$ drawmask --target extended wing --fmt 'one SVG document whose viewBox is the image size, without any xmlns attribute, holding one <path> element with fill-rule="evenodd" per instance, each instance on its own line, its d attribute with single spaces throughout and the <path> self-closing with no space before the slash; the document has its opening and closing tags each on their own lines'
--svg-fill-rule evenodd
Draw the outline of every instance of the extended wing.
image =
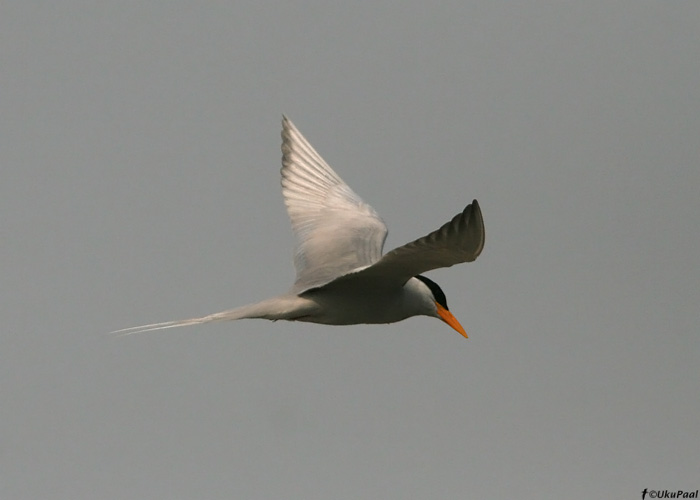
<svg viewBox="0 0 700 500">
<path fill-rule="evenodd" d="M 364 269 L 346 275 L 336 280 L 339 285 L 344 282 L 354 280 L 365 283 L 371 283 L 375 286 L 401 286 L 412 277 L 434 269 L 453 266 L 460 263 L 474 261 L 484 248 L 485 234 L 483 219 L 478 202 L 474 200 L 464 211 L 438 229 L 423 237 L 393 250 L 382 257 L 379 261 Z"/>
<path fill-rule="evenodd" d="M 331 168 L 287 118 L 283 116 L 282 145 L 282 190 L 285 203 L 297 241 L 295 249 L 294 260 L 297 276 L 292 291 L 297 293 L 326 284 L 341 276 L 359 268 L 369 266 L 380 259 L 387 232 L 386 226 L 374 209 L 363 201 Z"/>
</svg>

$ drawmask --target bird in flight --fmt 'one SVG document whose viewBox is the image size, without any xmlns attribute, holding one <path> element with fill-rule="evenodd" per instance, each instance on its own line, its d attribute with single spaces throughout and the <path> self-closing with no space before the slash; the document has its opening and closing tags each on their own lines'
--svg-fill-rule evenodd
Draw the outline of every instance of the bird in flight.
<svg viewBox="0 0 700 500">
<path fill-rule="evenodd" d="M 221 321 L 252 318 L 309 322 L 332 325 L 371 324 L 394 323 L 416 315 L 435 317 L 443 321 L 466 338 L 466 332 L 448 308 L 445 295 L 437 284 L 420 273 L 475 260 L 484 248 L 485 234 L 479 203 L 475 200 L 443 226 L 427 235 L 382 255 L 388 229 L 374 209 L 360 198 L 321 157 L 289 119 L 282 117 L 282 193 L 296 239 L 294 258 L 297 279 L 288 293 L 252 304 L 198 318 L 164 322 L 123 329 L 112 333 L 130 334 Z"/>
</svg>

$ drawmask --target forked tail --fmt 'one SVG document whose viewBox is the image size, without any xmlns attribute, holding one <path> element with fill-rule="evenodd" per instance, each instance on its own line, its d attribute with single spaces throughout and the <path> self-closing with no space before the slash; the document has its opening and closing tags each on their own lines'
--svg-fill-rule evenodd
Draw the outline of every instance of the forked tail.
<svg viewBox="0 0 700 500">
<path fill-rule="evenodd" d="M 112 334 L 127 335 L 146 332 L 201 324 L 213 322 L 246 319 L 293 320 L 313 313 L 318 306 L 310 300 L 293 295 L 286 295 L 269 299 L 256 303 L 225 311 L 208 315 L 203 317 L 157 323 L 127 328 L 111 332 Z"/>
</svg>

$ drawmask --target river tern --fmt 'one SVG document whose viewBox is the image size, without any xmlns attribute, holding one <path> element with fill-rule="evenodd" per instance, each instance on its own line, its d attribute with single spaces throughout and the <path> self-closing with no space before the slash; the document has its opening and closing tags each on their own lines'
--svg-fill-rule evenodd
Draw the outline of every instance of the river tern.
<svg viewBox="0 0 700 500">
<path fill-rule="evenodd" d="M 129 334 L 221 321 L 252 318 L 309 322 L 332 325 L 371 324 L 394 323 L 418 314 L 438 318 L 467 338 L 465 330 L 449 310 L 444 293 L 436 283 L 420 274 L 428 271 L 475 260 L 484 248 L 485 233 L 482 215 L 476 200 L 438 229 L 425 236 L 382 255 L 383 247 L 387 234 L 387 227 L 374 209 L 360 198 L 321 157 L 289 119 L 282 117 L 282 193 L 296 239 L 294 258 L 297 279 L 288 293 L 256 303 L 198 318 L 158 323 L 123 329 L 112 333 Z"/>
</svg>

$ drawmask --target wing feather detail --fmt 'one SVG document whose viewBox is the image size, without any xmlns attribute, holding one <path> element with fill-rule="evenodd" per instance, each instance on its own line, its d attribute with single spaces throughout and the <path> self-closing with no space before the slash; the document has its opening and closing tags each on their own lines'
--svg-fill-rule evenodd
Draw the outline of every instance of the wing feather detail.
<svg viewBox="0 0 700 500">
<path fill-rule="evenodd" d="M 475 199 L 464 210 L 438 229 L 423 237 L 393 250 L 385 255 L 373 265 L 338 279 L 337 283 L 347 280 L 362 280 L 377 286 L 401 286 L 412 277 L 434 269 L 448 267 L 461 263 L 474 261 L 484 248 L 485 232 L 482 214 L 478 203 Z"/>
<path fill-rule="evenodd" d="M 360 198 L 323 159 L 297 129 L 291 121 L 283 116 L 282 145 L 282 188 L 284 200 L 296 238 L 294 261 L 297 276 L 292 291 L 296 293 L 324 285 L 354 270 L 371 265 L 380 259 L 387 232 L 386 226 L 374 209 Z"/>
</svg>

